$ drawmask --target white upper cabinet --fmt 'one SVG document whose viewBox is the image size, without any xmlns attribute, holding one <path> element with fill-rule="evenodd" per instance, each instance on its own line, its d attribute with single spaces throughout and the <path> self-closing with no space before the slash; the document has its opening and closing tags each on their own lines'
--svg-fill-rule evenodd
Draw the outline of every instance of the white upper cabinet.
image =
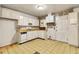
<svg viewBox="0 0 79 59">
<path fill-rule="evenodd" d="M 28 18 L 23 16 L 19 16 L 18 23 L 18 25 L 22 25 L 27 26 L 28 24 Z"/>
<path fill-rule="evenodd" d="M 39 26 L 39 20 L 37 19 L 33 19 L 33 26 Z"/>
<path fill-rule="evenodd" d="M 18 12 L 18 25 L 28 26 L 28 22 L 30 22 L 28 20 L 30 19 L 26 16 L 25 15 L 25 14 Z"/>
<path fill-rule="evenodd" d="M 71 12 L 73 13 L 69 13 L 69 17 L 68 17 L 70 21 L 70 24 L 74 24 L 78 23 L 78 18 L 79 14 L 78 16 L 79 13 L 77 12 Z"/>
<path fill-rule="evenodd" d="M 52 15 L 51 14 L 50 12 L 46 18 L 46 21 L 47 23 L 54 22 L 54 17 L 56 16 Z"/>
<path fill-rule="evenodd" d="M 46 16 L 46 20 L 47 24 L 49 22 L 54 22 L 54 16 L 48 16 L 47 18 Z"/>
<path fill-rule="evenodd" d="M 10 10 L 5 8 L 2 8 L 2 17 L 12 18 L 10 17 L 11 15 L 9 14 L 11 14 Z"/>
<path fill-rule="evenodd" d="M 79 12 L 79 8 L 74 8 L 73 11 L 75 12 Z"/>
<path fill-rule="evenodd" d="M 10 9 L 11 15 L 10 17 L 14 19 L 19 19 L 19 12 L 11 10 Z"/>
<path fill-rule="evenodd" d="M 6 8 L 2 8 L 2 17 L 10 18 L 14 19 L 18 19 L 19 17 L 19 12 Z"/>
<path fill-rule="evenodd" d="M 29 18 L 28 21 L 28 23 L 31 23 L 30 27 L 31 26 L 39 26 L 39 20 L 35 18 Z"/>
<path fill-rule="evenodd" d="M 22 25 L 29 26 L 39 26 L 39 20 L 38 19 L 34 19 L 26 16 L 20 16 L 18 20 L 18 25 Z"/>
<path fill-rule="evenodd" d="M 37 19 L 38 18 L 27 14 L 26 14 L 16 11 L 6 8 L 2 8 L 2 17 L 10 18 L 15 19 L 19 20 L 18 21 L 18 25 L 31 26 L 39 26 L 39 20 Z M 31 25 L 28 24 L 32 23 L 31 24 Z M 0 7 L 0 9 L 1 9 L 1 8 Z"/>
</svg>

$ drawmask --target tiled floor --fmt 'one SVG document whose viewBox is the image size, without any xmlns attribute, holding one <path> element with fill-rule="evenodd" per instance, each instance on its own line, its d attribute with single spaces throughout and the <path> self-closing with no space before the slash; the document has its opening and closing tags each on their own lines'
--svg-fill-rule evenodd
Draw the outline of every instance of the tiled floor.
<svg viewBox="0 0 79 59">
<path fill-rule="evenodd" d="M 79 52 L 79 48 L 77 48 L 73 46 L 71 46 L 65 43 L 57 41 L 49 40 L 45 40 L 38 39 L 31 41 L 20 45 L 16 44 L 12 45 L 13 46 L 9 46 L 2 48 L 0 48 L 0 52 L 4 54 L 32 54 L 36 52 L 36 51 L 40 53 L 41 54 L 73 54 L 71 53 L 78 54 Z"/>
</svg>

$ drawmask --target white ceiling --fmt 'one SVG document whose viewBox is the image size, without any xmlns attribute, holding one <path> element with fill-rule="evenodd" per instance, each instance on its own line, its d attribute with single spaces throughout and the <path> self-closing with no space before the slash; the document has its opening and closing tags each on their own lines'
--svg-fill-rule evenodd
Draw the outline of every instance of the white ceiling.
<svg viewBox="0 0 79 59">
<path fill-rule="evenodd" d="M 43 10 L 37 10 L 35 7 L 36 4 L 6 4 L 2 5 L 2 6 L 6 7 L 17 10 L 24 12 L 28 14 L 30 14 L 36 16 L 42 16 L 46 15 L 50 12 L 54 13 L 57 12 L 65 10 L 70 8 L 79 6 L 78 4 L 46 4 L 47 8 Z"/>
</svg>

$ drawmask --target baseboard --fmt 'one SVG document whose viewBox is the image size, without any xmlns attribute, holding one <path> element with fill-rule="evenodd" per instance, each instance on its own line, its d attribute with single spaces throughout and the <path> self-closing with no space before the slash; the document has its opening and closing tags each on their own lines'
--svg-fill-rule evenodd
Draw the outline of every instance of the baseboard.
<svg viewBox="0 0 79 59">
<path fill-rule="evenodd" d="M 32 41 L 37 39 L 32 39 L 27 41 L 20 43 L 17 44 L 22 44 Z"/>
<path fill-rule="evenodd" d="M 79 46 L 74 45 L 70 44 L 69 45 L 74 47 L 79 48 Z"/>
<path fill-rule="evenodd" d="M 79 48 L 79 46 L 77 46 L 67 43 L 69 42 L 58 41 L 59 40 L 48 39 L 51 40 L 61 42 L 69 45 L 74 47 Z"/>
<path fill-rule="evenodd" d="M 33 39 L 20 43 L 17 44 L 23 44 L 37 39 L 45 40 L 45 39 L 38 37 Z"/>
<path fill-rule="evenodd" d="M 0 49 L 6 47 L 11 46 L 15 44 L 17 44 L 17 42 L 11 44 L 9 44 L 5 46 L 0 47 Z"/>
<path fill-rule="evenodd" d="M 46 40 L 44 38 L 37 37 L 37 38 L 34 39 L 39 39 Z"/>
</svg>

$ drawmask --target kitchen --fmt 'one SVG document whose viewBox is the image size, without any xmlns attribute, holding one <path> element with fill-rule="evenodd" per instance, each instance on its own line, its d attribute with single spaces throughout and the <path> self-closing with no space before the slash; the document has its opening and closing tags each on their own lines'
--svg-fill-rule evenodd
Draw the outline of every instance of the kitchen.
<svg viewBox="0 0 79 59">
<path fill-rule="evenodd" d="M 43 5 L 39 4 L 22 4 L 24 5 L 18 4 L 1 4 L 0 7 L 0 53 L 7 54 L 9 53 L 14 54 L 12 53 L 16 54 L 20 53 L 25 54 L 23 53 L 28 54 L 52 54 L 57 53 L 55 54 L 61 53 L 59 54 L 64 53 L 62 54 L 66 53 L 70 53 L 68 54 L 72 53 L 76 54 L 77 53 L 78 55 L 79 51 L 79 40 L 78 36 L 79 32 L 78 30 L 79 26 L 78 28 L 79 22 L 78 24 L 79 17 L 78 19 L 79 13 L 79 5 L 77 4 L 66 4 L 68 5 L 62 4 L 64 5 L 60 4 L 44 4 L 46 5 L 42 4 Z M 57 50 L 60 49 L 60 51 Z M 63 51 L 65 52 L 62 52 Z"/>
</svg>

